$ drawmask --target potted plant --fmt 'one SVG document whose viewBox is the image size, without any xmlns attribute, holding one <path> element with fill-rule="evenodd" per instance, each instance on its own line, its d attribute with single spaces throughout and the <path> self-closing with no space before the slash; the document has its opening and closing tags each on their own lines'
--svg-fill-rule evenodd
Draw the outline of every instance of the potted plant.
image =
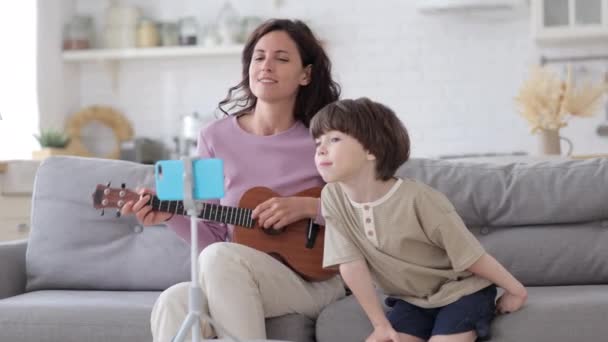
<svg viewBox="0 0 608 342">
<path fill-rule="evenodd" d="M 64 133 L 60 131 L 52 129 L 41 130 L 39 135 L 34 135 L 41 147 L 41 150 L 36 150 L 32 152 L 32 158 L 35 159 L 40 160 L 53 155 L 65 155 L 69 154 L 67 147 L 71 139 Z"/>
<path fill-rule="evenodd" d="M 566 126 L 569 119 L 573 117 L 589 117 L 594 115 L 600 107 L 602 98 L 608 87 L 608 83 L 604 82 L 596 84 L 588 83 L 577 85 L 573 80 L 571 69 L 569 65 L 566 79 L 562 80 L 554 73 L 545 68 L 539 67 L 533 69 L 530 76 L 521 87 L 518 95 L 515 99 L 519 106 L 519 113 L 527 120 L 531 127 L 531 133 L 539 133 L 539 153 L 544 154 L 561 154 L 560 140 L 565 140 L 570 146 L 570 154 L 572 150 L 572 141 L 560 135 L 560 129 Z"/>
</svg>

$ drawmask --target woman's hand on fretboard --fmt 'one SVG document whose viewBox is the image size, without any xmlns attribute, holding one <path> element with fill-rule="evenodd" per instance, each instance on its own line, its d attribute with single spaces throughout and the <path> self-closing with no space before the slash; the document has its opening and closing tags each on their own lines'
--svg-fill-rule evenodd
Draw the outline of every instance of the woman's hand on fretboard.
<svg viewBox="0 0 608 342">
<path fill-rule="evenodd" d="M 151 199 L 155 194 L 154 190 L 143 188 L 136 190 L 140 197 L 137 201 L 127 201 L 121 209 L 121 215 L 133 214 L 141 224 L 145 226 L 161 224 L 173 217 L 173 213 L 159 211 L 155 211 L 150 204 Z"/>
</svg>

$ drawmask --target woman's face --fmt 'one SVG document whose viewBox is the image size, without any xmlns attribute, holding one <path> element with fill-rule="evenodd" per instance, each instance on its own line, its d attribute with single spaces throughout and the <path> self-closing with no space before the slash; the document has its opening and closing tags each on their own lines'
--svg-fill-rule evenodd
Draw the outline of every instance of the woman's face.
<svg viewBox="0 0 608 342">
<path fill-rule="evenodd" d="M 251 91 L 259 100 L 267 102 L 282 102 L 291 100 L 295 101 L 299 87 L 309 84 L 310 80 L 310 66 L 302 66 L 302 61 L 296 44 L 286 32 L 282 31 L 272 31 L 261 37 L 255 46 L 249 68 L 249 82 Z"/>
</svg>

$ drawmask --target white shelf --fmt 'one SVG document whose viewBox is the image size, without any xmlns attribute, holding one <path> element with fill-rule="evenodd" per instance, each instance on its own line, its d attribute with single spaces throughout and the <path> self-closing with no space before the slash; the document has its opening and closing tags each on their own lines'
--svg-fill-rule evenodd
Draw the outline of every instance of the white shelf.
<svg viewBox="0 0 608 342">
<path fill-rule="evenodd" d="M 504 10 L 511 10 L 521 4 L 522 0 L 419 0 L 417 8 L 421 12 L 427 14 L 433 14 L 466 11 L 481 11 Z"/>
<path fill-rule="evenodd" d="M 169 47 L 138 48 L 118 49 L 103 49 L 73 50 L 61 52 L 64 62 L 106 61 L 113 61 L 139 59 L 166 58 L 196 57 L 201 56 L 217 56 L 240 55 L 243 49 L 243 45 L 228 45 L 224 46 L 211 47 L 193 46 Z"/>
<path fill-rule="evenodd" d="M 608 43 L 608 29 L 603 29 L 600 27 L 590 27 L 588 28 L 555 28 L 538 31 L 535 36 L 536 42 L 541 46 L 558 46 L 580 44 L 592 44 L 596 43 L 604 44 Z"/>
</svg>

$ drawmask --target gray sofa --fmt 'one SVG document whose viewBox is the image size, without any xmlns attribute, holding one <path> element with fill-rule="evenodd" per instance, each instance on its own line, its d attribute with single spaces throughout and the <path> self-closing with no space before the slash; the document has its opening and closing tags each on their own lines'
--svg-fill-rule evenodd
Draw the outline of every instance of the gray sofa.
<svg viewBox="0 0 608 342">
<path fill-rule="evenodd" d="M 106 210 L 105 217 L 92 207 L 91 195 L 96 185 L 110 181 L 118 188 L 124 181 L 128 187 L 152 186 L 152 167 L 128 162 L 68 157 L 51 157 L 41 164 L 36 178 L 32 207 L 32 229 L 29 241 L 0 244 L 0 341 L 14 342 L 151 341 L 149 317 L 153 303 L 162 289 L 189 278 L 189 250 L 187 245 L 164 227 L 141 228 L 133 217 L 115 218 L 114 211 Z M 536 161 L 524 163 L 491 164 L 417 159 L 407 163 L 398 171 L 399 175 L 414 178 L 434 186 L 448 196 L 464 219 L 486 248 L 529 288 L 529 302 L 522 311 L 497 318 L 493 327 L 493 341 L 600 341 L 608 337 L 608 235 L 608 159 Z M 363 341 L 372 328 L 352 295 L 327 307 L 315 321 L 299 315 L 290 315 L 267 320 L 269 338 L 291 341 Z"/>
</svg>

